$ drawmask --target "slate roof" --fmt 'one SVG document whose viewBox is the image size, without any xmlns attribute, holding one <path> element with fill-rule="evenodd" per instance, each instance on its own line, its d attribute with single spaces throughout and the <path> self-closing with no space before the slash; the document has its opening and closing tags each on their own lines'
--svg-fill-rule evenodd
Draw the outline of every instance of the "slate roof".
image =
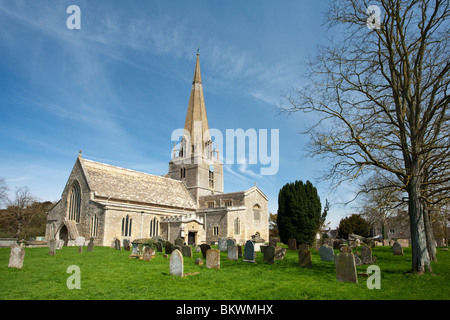
<svg viewBox="0 0 450 320">
<path fill-rule="evenodd" d="M 106 199 L 132 202 L 150 205 L 155 205 L 191 209 L 197 209 L 196 201 L 194 200 L 182 181 L 123 168 L 118 167 L 85 159 L 79 157 L 82 166 L 91 191 L 94 191 L 95 197 L 101 197 Z"/>
</svg>

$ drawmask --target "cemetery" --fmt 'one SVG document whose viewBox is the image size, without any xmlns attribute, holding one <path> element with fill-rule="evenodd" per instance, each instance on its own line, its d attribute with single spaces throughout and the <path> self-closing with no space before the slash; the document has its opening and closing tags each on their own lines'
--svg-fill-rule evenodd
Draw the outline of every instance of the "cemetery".
<svg viewBox="0 0 450 320">
<path fill-rule="evenodd" d="M 411 248 L 397 243 L 390 246 L 349 246 L 341 244 L 334 248 L 326 245 L 314 247 L 292 242 L 286 245 L 275 241 L 255 244 L 251 239 L 241 246 L 229 238 L 216 244 L 188 246 L 182 243 L 173 244 L 161 241 L 134 241 L 133 243 L 114 241 L 110 247 L 94 246 L 92 240 L 82 238 L 73 246 L 64 246 L 54 241 L 45 247 L 29 247 L 14 245 L 10 248 L 0 248 L 0 300 L 42 299 L 47 300 L 55 299 L 180 300 L 308 300 L 324 300 L 449 299 L 450 293 L 441 286 L 450 280 L 449 259 L 448 251 L 437 249 L 438 262 L 432 263 L 433 274 L 413 275 L 410 270 Z M 70 273 L 67 268 L 74 265 L 79 267 L 80 289 L 69 289 L 67 283 Z M 378 288 L 369 285 L 374 267 L 379 270 Z"/>
</svg>

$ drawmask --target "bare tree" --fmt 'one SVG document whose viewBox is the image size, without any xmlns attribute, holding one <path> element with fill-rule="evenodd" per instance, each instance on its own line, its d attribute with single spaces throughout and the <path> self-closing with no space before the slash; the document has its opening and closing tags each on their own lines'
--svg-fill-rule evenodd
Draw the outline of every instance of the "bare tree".
<svg viewBox="0 0 450 320">
<path fill-rule="evenodd" d="M 8 186 L 7 186 L 5 178 L 1 177 L 0 178 L 0 206 L 5 203 L 6 203 L 7 199 Z"/>
<path fill-rule="evenodd" d="M 424 174 L 425 170 L 448 158 L 445 152 L 448 148 L 448 141 L 445 137 L 449 127 L 448 111 L 450 99 L 448 95 L 450 60 L 449 47 L 450 33 L 448 20 L 450 13 L 450 4 L 448 0 L 385 0 L 368 2 L 361 0 L 330 1 L 327 18 L 331 27 L 344 26 L 343 40 L 320 48 L 317 57 L 310 61 L 309 86 L 291 91 L 287 97 L 290 105 L 282 108 L 288 112 L 316 112 L 321 119 L 306 131 L 310 136 L 310 155 L 331 158 L 333 165 L 327 176 L 338 183 L 378 171 L 394 176 L 408 196 L 408 210 L 410 221 L 412 252 L 412 270 L 420 275 L 431 268 L 428 250 L 423 206 L 424 200 L 423 186 L 431 181 Z M 438 186 L 449 177 L 447 166 L 439 179 L 432 183 Z"/>
<path fill-rule="evenodd" d="M 30 208 L 32 204 L 36 201 L 34 197 L 30 194 L 28 187 L 22 187 L 15 190 L 15 200 L 8 200 L 7 207 L 5 211 L 10 217 L 10 221 L 13 222 L 16 229 L 15 237 L 18 238 L 20 237 L 22 230 L 29 222 L 32 218 L 33 212 Z"/>
</svg>

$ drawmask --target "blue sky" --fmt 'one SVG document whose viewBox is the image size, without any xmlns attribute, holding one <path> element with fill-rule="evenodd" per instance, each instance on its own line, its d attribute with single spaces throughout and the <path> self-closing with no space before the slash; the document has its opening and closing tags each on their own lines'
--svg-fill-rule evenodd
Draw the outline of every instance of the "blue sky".
<svg viewBox="0 0 450 320">
<path fill-rule="evenodd" d="M 32 1 L 23 1 L 0 1 L 0 150 L 0 176 L 6 178 L 12 194 L 16 187 L 28 186 L 32 194 L 41 200 L 58 201 L 80 149 L 84 158 L 158 175 L 167 173 L 172 147 L 171 135 L 173 130 L 183 127 L 188 104 L 197 51 L 199 47 L 203 86 L 210 128 L 220 129 L 225 135 L 225 129 L 279 129 L 279 169 L 276 175 L 260 176 L 260 165 L 224 165 L 225 192 L 245 190 L 256 184 L 269 198 L 269 211 L 276 213 L 278 191 L 285 183 L 297 180 L 310 180 L 318 188 L 322 203 L 328 198 L 332 204 L 328 219 L 334 228 L 341 218 L 355 211 L 352 207 L 343 208 L 338 203 L 352 198 L 352 186 L 343 186 L 335 193 L 327 182 L 318 184 L 317 179 L 327 164 L 316 159 L 306 158 L 305 146 L 309 138 L 298 133 L 314 120 L 310 114 L 298 114 L 289 117 L 277 115 L 276 106 L 286 102 L 282 96 L 289 88 L 303 86 L 306 59 L 315 54 L 317 45 L 324 42 L 329 31 L 322 26 L 326 1 L 275 0 L 245 1 L 221 1 L 215 0 L 193 1 Z M 68 30 L 66 8 L 73 3 L 81 8 L 81 30 Z"/>
</svg>

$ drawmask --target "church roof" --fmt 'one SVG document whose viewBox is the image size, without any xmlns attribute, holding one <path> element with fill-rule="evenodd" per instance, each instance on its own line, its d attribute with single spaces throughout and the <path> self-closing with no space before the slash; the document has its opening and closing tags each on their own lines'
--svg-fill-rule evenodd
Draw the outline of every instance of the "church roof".
<svg viewBox="0 0 450 320">
<path fill-rule="evenodd" d="M 103 198 L 111 202 L 118 201 L 123 201 L 148 205 L 152 205 L 190 209 L 197 209 L 196 203 L 188 191 L 183 182 L 169 178 L 131 170 L 89 160 L 83 159 L 80 155 L 79 159 L 82 165 L 90 190 L 93 191 L 97 198 Z"/>
<path fill-rule="evenodd" d="M 200 68 L 199 55 L 197 52 L 197 57 L 194 75 L 188 107 L 185 123 L 184 129 L 189 132 L 191 141 L 190 145 L 193 145 L 199 142 L 199 146 L 203 146 L 203 143 L 211 139 L 209 133 L 209 129 L 204 98 L 203 91 Z"/>
</svg>

